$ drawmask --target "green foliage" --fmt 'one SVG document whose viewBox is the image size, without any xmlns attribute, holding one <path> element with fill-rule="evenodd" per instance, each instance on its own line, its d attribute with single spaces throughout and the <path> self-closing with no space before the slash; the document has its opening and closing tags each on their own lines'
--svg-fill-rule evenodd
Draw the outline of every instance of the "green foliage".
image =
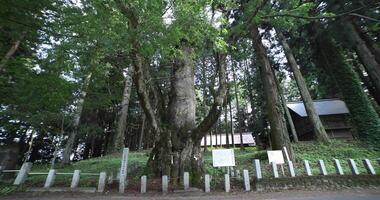
<svg viewBox="0 0 380 200">
<path fill-rule="evenodd" d="M 378 144 L 380 141 L 380 119 L 370 102 L 362 87 L 358 76 L 350 65 L 345 60 L 340 49 L 334 42 L 332 39 L 327 37 L 326 32 L 324 34 L 320 34 L 317 39 L 317 61 L 335 82 L 342 94 L 344 100 L 347 105 L 350 112 L 351 121 L 356 129 L 358 138 L 369 143 L 371 148 L 379 148 Z"/>
</svg>

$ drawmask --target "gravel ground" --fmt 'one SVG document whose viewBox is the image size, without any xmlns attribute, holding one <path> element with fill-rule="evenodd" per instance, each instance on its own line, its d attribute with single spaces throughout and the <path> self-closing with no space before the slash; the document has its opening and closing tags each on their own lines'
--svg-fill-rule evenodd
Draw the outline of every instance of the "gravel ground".
<svg viewBox="0 0 380 200">
<path fill-rule="evenodd" d="M 352 190 L 330 191 L 287 191 L 283 192 L 261 193 L 254 192 L 244 193 L 211 193 L 207 194 L 203 193 L 170 193 L 165 195 L 157 193 L 148 193 L 143 195 L 139 194 L 135 195 L 105 194 L 101 195 L 95 194 L 62 193 L 21 193 L 1 198 L 7 200 L 23 200 L 27 199 L 34 200 L 43 200 L 47 199 L 60 200 L 86 200 L 90 199 L 95 200 L 116 200 L 120 199 L 137 200 L 147 199 L 150 200 L 175 200 L 180 199 L 193 200 L 197 199 L 202 200 L 212 200 L 216 199 L 233 200 L 249 199 L 260 200 L 380 200 L 380 190 L 372 189 L 350 189 Z"/>
</svg>

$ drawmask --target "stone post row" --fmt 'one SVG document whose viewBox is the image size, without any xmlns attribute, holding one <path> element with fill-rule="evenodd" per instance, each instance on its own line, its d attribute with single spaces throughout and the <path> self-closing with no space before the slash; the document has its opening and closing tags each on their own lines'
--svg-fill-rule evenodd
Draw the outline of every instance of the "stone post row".
<svg viewBox="0 0 380 200">
<path fill-rule="evenodd" d="M 243 172 L 243 176 L 245 191 L 249 191 L 251 190 L 250 187 L 250 183 L 249 174 L 248 170 L 245 170 L 244 168 Z"/>
<path fill-rule="evenodd" d="M 82 171 L 78 170 L 74 170 L 74 171 L 71 184 L 70 187 L 73 191 L 74 190 L 78 187 L 80 178 L 80 172 Z"/>
<path fill-rule="evenodd" d="M 334 166 L 335 164 L 336 171 L 338 175 L 344 175 L 344 173 L 339 160 L 337 159 L 332 160 L 334 161 Z"/>
<path fill-rule="evenodd" d="M 260 160 L 259 159 L 255 159 L 254 162 L 256 177 L 258 179 L 262 179 L 262 175 L 261 170 Z"/>
<path fill-rule="evenodd" d="M 44 188 L 49 188 L 53 186 L 55 179 L 56 174 L 56 170 L 52 169 L 50 169 L 48 174 L 44 185 Z"/>
<path fill-rule="evenodd" d="M 229 174 L 225 174 L 224 177 L 225 182 L 225 186 L 224 189 L 225 187 L 225 192 L 230 192 L 230 178 Z"/>
<path fill-rule="evenodd" d="M 107 175 L 106 172 L 100 172 L 99 176 L 98 187 L 98 188 L 97 192 L 101 192 L 100 193 L 104 192 L 106 184 L 107 179 Z"/>
<path fill-rule="evenodd" d="M 279 176 L 276 162 L 271 162 L 272 169 L 273 175 L 274 178 L 278 178 Z"/>
<path fill-rule="evenodd" d="M 288 163 L 289 173 L 291 177 L 295 177 L 295 170 L 293 164 L 293 162 L 289 160 Z"/>
<path fill-rule="evenodd" d="M 305 170 L 307 176 L 312 176 L 312 174 L 309 162 L 308 160 L 304 160 L 304 164 Z"/>
<path fill-rule="evenodd" d="M 184 172 L 183 185 L 184 183 L 184 190 L 188 190 L 190 186 L 189 181 L 190 183 L 189 178 L 189 172 Z"/>
<path fill-rule="evenodd" d="M 207 174 L 205 176 L 204 182 L 205 180 L 205 191 L 206 193 L 210 192 L 210 176 L 211 175 Z"/>
<path fill-rule="evenodd" d="M 168 191 L 168 177 L 169 176 L 166 175 L 162 176 L 162 191 L 163 193 L 167 193 Z"/>
<path fill-rule="evenodd" d="M 376 173 L 372 165 L 370 160 L 368 159 L 364 159 L 363 162 L 366 169 L 369 174 L 376 175 Z"/>
<path fill-rule="evenodd" d="M 13 184 L 16 185 L 20 185 L 24 183 L 32 167 L 32 163 L 28 162 L 24 162 L 22 166 L 18 173 L 16 178 Z"/>
<path fill-rule="evenodd" d="M 326 169 L 325 164 L 323 160 L 318 160 L 319 167 L 320 169 L 320 173 L 323 175 L 327 175 L 328 174 Z"/>
<path fill-rule="evenodd" d="M 146 177 L 145 175 L 141 177 L 141 187 L 140 192 L 142 193 L 146 193 L 147 189 L 147 175 Z"/>
<path fill-rule="evenodd" d="M 348 162 L 352 172 L 352 174 L 357 175 L 359 175 L 359 173 L 358 169 L 356 165 L 356 163 L 353 159 L 349 159 Z"/>
</svg>

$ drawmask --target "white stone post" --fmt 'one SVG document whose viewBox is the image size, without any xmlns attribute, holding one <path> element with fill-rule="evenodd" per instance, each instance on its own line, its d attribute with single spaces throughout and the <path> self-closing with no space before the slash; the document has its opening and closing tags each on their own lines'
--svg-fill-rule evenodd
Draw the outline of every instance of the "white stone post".
<svg viewBox="0 0 380 200">
<path fill-rule="evenodd" d="M 274 178 L 278 178 L 279 176 L 276 162 L 271 162 L 272 169 L 273 175 Z"/>
<path fill-rule="evenodd" d="M 189 172 L 184 172 L 183 185 L 184 183 L 184 190 L 188 190 L 190 186 L 189 176 Z"/>
<path fill-rule="evenodd" d="M 78 187 L 80 178 L 80 172 L 82 171 L 78 170 L 74 170 L 74 171 L 71 184 L 70 187 L 72 189 L 76 189 Z"/>
<path fill-rule="evenodd" d="M 320 169 L 320 173 L 323 175 L 327 175 L 328 174 L 323 160 L 318 160 L 319 167 Z"/>
<path fill-rule="evenodd" d="M 208 193 L 210 192 L 210 176 L 211 175 L 207 174 L 205 176 L 205 192 Z"/>
<path fill-rule="evenodd" d="M 356 163 L 353 159 L 349 159 L 348 162 L 352 172 L 352 174 L 357 175 L 359 175 L 359 173 L 358 169 L 356 165 Z"/>
<path fill-rule="evenodd" d="M 245 189 L 245 191 L 249 191 L 251 190 L 250 187 L 250 183 L 249 174 L 248 170 L 245 170 L 244 168 L 243 173 L 243 177 Z"/>
<path fill-rule="evenodd" d="M 262 179 L 262 175 L 261 170 L 260 160 L 259 159 L 255 159 L 254 162 L 255 168 L 256 178 L 258 179 Z"/>
<path fill-rule="evenodd" d="M 312 173 L 309 162 L 308 160 L 304 160 L 304 164 L 305 170 L 307 176 L 312 176 Z"/>
<path fill-rule="evenodd" d="M 334 159 L 334 163 L 336 170 L 337 174 L 340 175 L 344 175 L 344 173 L 339 160 L 338 159 Z"/>
<path fill-rule="evenodd" d="M 30 162 L 24 162 L 22 166 L 18 173 L 18 174 L 13 184 L 16 185 L 20 185 L 24 183 L 32 167 L 32 163 Z"/>
<path fill-rule="evenodd" d="M 163 193 L 167 193 L 168 191 L 168 177 L 169 176 L 166 175 L 162 176 L 162 191 Z"/>
<path fill-rule="evenodd" d="M 225 192 L 230 192 L 230 178 L 229 174 L 225 174 L 224 176 L 225 184 Z"/>
<path fill-rule="evenodd" d="M 365 169 L 366 167 L 368 173 L 372 175 L 376 175 L 376 172 L 373 167 L 370 160 L 368 159 L 364 159 L 363 162 L 365 166 Z"/>
<path fill-rule="evenodd" d="M 124 193 L 126 185 L 127 185 L 126 180 L 127 180 L 128 162 L 128 158 L 129 150 L 128 148 L 124 148 L 123 150 L 122 161 L 120 170 L 119 187 L 119 193 Z"/>
<path fill-rule="evenodd" d="M 107 179 L 107 175 L 106 172 L 100 172 L 99 176 L 98 187 L 97 192 L 101 192 L 100 193 L 104 192 L 106 184 Z"/>
<path fill-rule="evenodd" d="M 140 189 L 141 193 L 146 193 L 147 189 L 147 175 L 146 177 L 145 175 L 141 177 L 141 191 Z"/>
<path fill-rule="evenodd" d="M 288 163 L 288 169 L 291 177 L 295 177 L 295 171 L 294 167 L 293 162 L 289 160 Z"/>
<path fill-rule="evenodd" d="M 50 169 L 48 174 L 44 185 L 44 188 L 49 188 L 53 186 L 55 179 L 56 174 L 56 170 L 52 169 Z"/>
</svg>

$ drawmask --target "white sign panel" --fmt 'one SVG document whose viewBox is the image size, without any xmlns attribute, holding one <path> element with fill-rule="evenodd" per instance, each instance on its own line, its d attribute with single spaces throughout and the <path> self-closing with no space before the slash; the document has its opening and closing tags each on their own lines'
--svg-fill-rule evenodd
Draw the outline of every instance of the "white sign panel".
<svg viewBox="0 0 380 200">
<path fill-rule="evenodd" d="M 285 164 L 283 154 L 281 150 L 276 150 L 274 151 L 267 151 L 267 152 L 269 163 L 275 162 L 277 164 Z"/>
<path fill-rule="evenodd" d="M 212 150 L 213 166 L 216 167 L 222 167 L 231 166 L 235 166 L 235 162 L 234 151 L 233 149 L 224 149 L 220 150 Z"/>
</svg>

